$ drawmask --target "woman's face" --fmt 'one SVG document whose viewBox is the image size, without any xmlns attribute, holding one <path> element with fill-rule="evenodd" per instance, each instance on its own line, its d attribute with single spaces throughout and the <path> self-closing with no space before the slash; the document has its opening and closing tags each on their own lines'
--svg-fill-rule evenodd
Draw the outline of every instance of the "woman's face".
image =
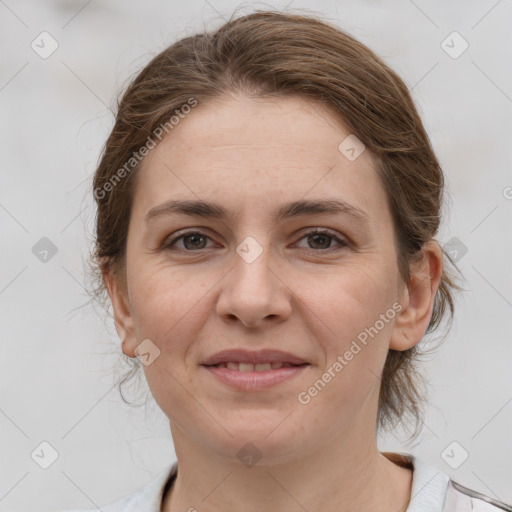
<svg viewBox="0 0 512 512">
<path fill-rule="evenodd" d="M 154 398 L 171 421 L 172 428 L 201 447 L 232 457 L 249 441 L 269 460 L 284 460 L 328 445 L 343 436 L 350 443 L 374 434 L 381 369 L 393 339 L 398 340 L 397 320 L 401 304 L 406 308 L 408 295 L 399 278 L 391 215 L 370 154 L 355 144 L 348 131 L 323 107 L 292 96 L 275 100 L 238 97 L 201 105 L 192 110 L 146 158 L 139 175 L 134 196 L 127 243 L 126 272 L 127 292 L 114 305 L 124 351 L 133 357 L 144 339 L 145 374 Z M 291 353 L 308 364 L 298 369 L 265 371 L 292 375 L 277 384 L 247 389 L 248 372 L 238 384 L 227 383 L 202 364 L 212 355 L 231 348 L 253 352 L 270 349 Z M 345 201 L 352 209 L 320 212 L 305 208 L 287 208 L 288 215 L 276 216 L 293 202 Z M 225 215 L 221 218 L 200 207 L 186 214 L 170 204 L 175 201 L 206 202 Z M 310 234 L 315 229 L 329 232 L 324 235 Z M 201 232 L 182 238 L 187 232 Z"/>
</svg>

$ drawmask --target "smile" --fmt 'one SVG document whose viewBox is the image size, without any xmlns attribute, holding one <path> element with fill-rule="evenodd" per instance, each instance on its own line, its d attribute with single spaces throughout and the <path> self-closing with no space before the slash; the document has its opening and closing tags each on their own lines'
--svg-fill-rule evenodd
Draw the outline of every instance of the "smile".
<svg viewBox="0 0 512 512">
<path fill-rule="evenodd" d="M 286 382 L 301 374 L 306 368 L 312 366 L 307 363 L 299 364 L 283 363 L 279 362 L 254 364 L 250 363 L 227 362 L 209 366 L 202 365 L 215 380 L 239 391 L 256 391 L 271 387 Z"/>
<path fill-rule="evenodd" d="M 272 370 L 276 370 L 280 369 L 284 367 L 303 366 L 304 365 L 296 365 L 289 363 L 274 362 L 251 364 L 253 363 L 242 363 L 230 361 L 231 362 L 224 362 L 212 366 L 218 368 L 227 368 L 231 370 L 243 372 L 259 372 Z"/>
</svg>

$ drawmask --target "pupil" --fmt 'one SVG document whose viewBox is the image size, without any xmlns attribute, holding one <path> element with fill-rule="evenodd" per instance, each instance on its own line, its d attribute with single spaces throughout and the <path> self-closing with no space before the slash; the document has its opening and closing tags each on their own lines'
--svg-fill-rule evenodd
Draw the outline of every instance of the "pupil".
<svg viewBox="0 0 512 512">
<path fill-rule="evenodd" d="M 197 242 L 198 239 L 204 239 L 203 235 L 193 234 L 189 235 L 187 235 L 184 240 L 185 240 L 185 245 L 187 248 L 191 248 L 189 247 L 188 246 L 187 241 L 194 240 Z M 192 244 L 192 248 L 197 248 L 197 243 L 193 242 Z"/>
<path fill-rule="evenodd" d="M 321 234 L 313 234 L 315 235 L 311 235 L 311 238 L 315 239 L 316 241 L 319 237 L 321 241 L 323 239 L 325 240 L 323 241 L 327 241 L 327 248 L 329 245 L 329 235 Z M 320 245 L 322 245 L 321 243 Z"/>
</svg>

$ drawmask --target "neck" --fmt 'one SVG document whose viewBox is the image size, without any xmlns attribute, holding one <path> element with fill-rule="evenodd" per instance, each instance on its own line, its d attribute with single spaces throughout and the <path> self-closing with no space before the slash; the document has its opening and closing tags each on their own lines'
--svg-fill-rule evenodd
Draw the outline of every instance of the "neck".
<svg viewBox="0 0 512 512">
<path fill-rule="evenodd" d="M 263 458 L 255 465 L 248 468 L 235 459 L 230 459 L 216 452 L 206 451 L 195 443 L 180 429 L 171 427 L 179 463 L 176 481 L 162 504 L 162 512 L 174 512 L 180 510 L 204 510 L 210 512 L 230 510 L 281 512 L 294 512 L 298 510 L 321 510 L 325 512 L 382 512 L 391 510 L 406 512 L 411 496 L 412 471 L 390 461 L 378 451 L 374 437 L 372 442 L 339 437 L 322 443 L 323 449 L 300 455 L 293 459 L 278 460 L 262 464 Z"/>
</svg>

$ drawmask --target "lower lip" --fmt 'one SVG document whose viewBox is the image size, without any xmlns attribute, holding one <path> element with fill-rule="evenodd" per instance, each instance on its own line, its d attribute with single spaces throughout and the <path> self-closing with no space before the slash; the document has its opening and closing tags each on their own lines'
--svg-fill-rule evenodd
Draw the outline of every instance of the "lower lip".
<svg viewBox="0 0 512 512">
<path fill-rule="evenodd" d="M 309 365 L 303 365 L 301 366 L 285 367 L 275 370 L 261 371 L 243 372 L 226 368 L 210 366 L 202 366 L 217 378 L 223 382 L 239 390 L 247 391 L 265 389 L 289 380 L 298 375 Z"/>
</svg>

